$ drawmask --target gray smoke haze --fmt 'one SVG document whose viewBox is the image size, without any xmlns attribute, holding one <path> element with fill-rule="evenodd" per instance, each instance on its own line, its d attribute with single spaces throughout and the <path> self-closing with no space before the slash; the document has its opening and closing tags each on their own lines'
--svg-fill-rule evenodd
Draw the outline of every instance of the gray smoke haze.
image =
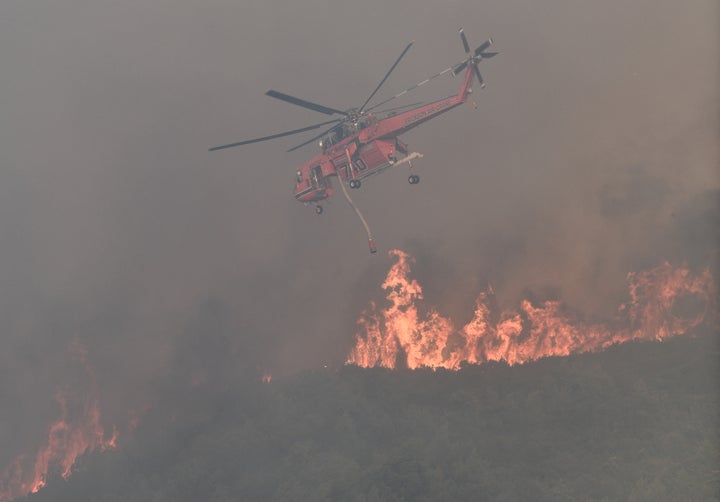
<svg viewBox="0 0 720 502">
<path fill-rule="evenodd" d="M 626 295 L 625 273 L 670 260 L 717 267 L 720 202 L 720 8 L 717 2 L 512 0 L 428 2 L 214 1 L 4 1 L 0 5 L 0 243 L 0 471 L 21 452 L 34 452 L 58 410 L 53 398 L 58 386 L 76 383 L 78 370 L 68 348 L 74 339 L 88 349 L 104 411 L 120 423 L 128 410 L 154 400 L 156 380 L 177 373 L 180 389 L 194 378 L 225 378 L 237 365 L 280 374 L 343 360 L 352 341 L 354 320 L 376 290 L 389 265 L 385 251 L 396 246 L 418 256 L 417 271 L 429 299 L 452 316 L 470 315 L 475 294 L 490 280 L 502 302 L 512 305 L 530 291 L 549 291 L 588 315 L 609 316 Z M 368 181 L 354 196 L 372 228 L 381 252 L 368 256 L 363 229 L 339 195 L 320 217 L 295 202 L 291 196 L 294 168 L 314 153 L 313 146 L 286 154 L 302 137 L 208 154 L 208 147 L 322 121 L 317 114 L 262 96 L 270 88 L 339 108 L 360 105 L 410 39 L 416 44 L 382 90 L 385 97 L 463 58 L 458 27 L 463 26 L 474 46 L 491 35 L 501 55 L 480 65 L 488 88 L 473 95 L 479 109 L 459 108 L 402 137 L 425 157 L 416 164 L 423 183 L 410 187 L 403 168 Z M 455 94 L 461 80 L 447 77 L 404 102 Z"/>
</svg>

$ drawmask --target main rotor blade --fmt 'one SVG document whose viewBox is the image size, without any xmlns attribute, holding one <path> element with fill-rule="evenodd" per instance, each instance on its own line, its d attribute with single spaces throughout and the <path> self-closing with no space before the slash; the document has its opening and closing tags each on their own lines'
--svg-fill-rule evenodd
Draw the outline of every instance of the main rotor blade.
<svg viewBox="0 0 720 502">
<path fill-rule="evenodd" d="M 298 145 L 294 147 L 287 150 L 287 152 L 291 152 L 303 147 L 321 138 L 336 128 L 340 125 L 340 123 L 344 122 L 344 118 L 343 120 L 339 120 L 339 123 L 327 129 L 313 137 Z"/>
<path fill-rule="evenodd" d="M 461 28 L 459 31 L 462 41 L 465 52 L 469 54 L 471 49 L 470 48 L 468 41 L 464 33 L 464 30 Z"/>
<path fill-rule="evenodd" d="M 329 115 L 336 114 L 347 115 L 346 111 L 342 111 L 321 105 L 276 91 L 272 90 L 268 90 L 265 94 L 271 97 L 288 102 L 293 104 Z"/>
<path fill-rule="evenodd" d="M 229 144 L 209 148 L 209 151 L 213 151 L 259 142 L 282 137 L 291 135 L 315 129 L 331 123 L 336 124 L 342 121 L 342 119 L 335 119 L 335 120 L 323 122 L 318 124 L 271 135 L 253 139 Z"/>
<path fill-rule="evenodd" d="M 405 89 L 399 93 L 376 104 L 371 107 L 367 110 L 368 112 L 380 107 L 381 106 L 392 100 L 402 96 L 418 87 L 423 85 L 434 79 L 447 73 L 453 71 L 453 67 L 449 67 L 408 88 Z"/>
<path fill-rule="evenodd" d="M 381 81 L 375 89 L 362 105 L 359 110 L 360 113 L 362 113 L 365 107 L 370 101 L 381 87 L 393 71 L 400 61 L 412 46 L 414 42 L 410 42 L 403 51 L 385 75 Z"/>
<path fill-rule="evenodd" d="M 498 52 L 483 52 L 480 54 L 483 59 L 490 59 L 500 53 Z"/>
<path fill-rule="evenodd" d="M 489 39 L 476 48 L 474 52 L 476 56 L 481 54 L 481 53 L 491 45 L 493 44 L 492 38 L 489 38 Z"/>
</svg>

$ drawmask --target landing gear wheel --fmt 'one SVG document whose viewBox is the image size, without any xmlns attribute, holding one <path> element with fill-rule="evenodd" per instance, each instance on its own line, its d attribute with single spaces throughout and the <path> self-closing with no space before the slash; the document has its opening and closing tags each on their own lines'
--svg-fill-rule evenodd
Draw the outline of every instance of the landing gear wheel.
<svg viewBox="0 0 720 502">
<path fill-rule="evenodd" d="M 322 206 L 321 205 L 317 205 L 315 208 L 315 213 L 319 215 L 323 213 L 324 210 Z"/>
<path fill-rule="evenodd" d="M 410 175 L 408 179 L 409 183 L 412 184 L 418 184 L 420 180 L 420 179 L 419 175 Z"/>
<path fill-rule="evenodd" d="M 361 184 L 361 181 L 359 180 L 352 179 L 349 183 L 350 188 L 355 189 L 356 189 L 360 188 Z"/>
</svg>

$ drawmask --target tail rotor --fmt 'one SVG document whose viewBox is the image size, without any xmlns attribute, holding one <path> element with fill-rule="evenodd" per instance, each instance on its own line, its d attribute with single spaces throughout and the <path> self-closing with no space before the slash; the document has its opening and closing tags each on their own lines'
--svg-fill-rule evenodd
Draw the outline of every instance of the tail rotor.
<svg viewBox="0 0 720 502">
<path fill-rule="evenodd" d="M 497 52 L 488 52 L 486 51 L 493 43 L 492 39 L 490 38 L 484 42 L 473 51 L 471 52 L 469 43 L 462 27 L 459 32 L 464 49 L 467 55 L 467 59 L 453 68 L 453 74 L 456 75 L 466 69 L 470 63 L 473 67 L 474 72 L 482 88 L 486 87 L 484 81 L 478 67 L 478 63 L 483 59 L 490 59 L 499 53 Z"/>
</svg>

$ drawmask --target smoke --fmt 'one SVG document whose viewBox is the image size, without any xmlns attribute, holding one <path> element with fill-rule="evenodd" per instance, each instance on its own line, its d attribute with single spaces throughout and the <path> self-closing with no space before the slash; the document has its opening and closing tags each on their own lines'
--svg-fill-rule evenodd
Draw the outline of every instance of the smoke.
<svg viewBox="0 0 720 502">
<path fill-rule="evenodd" d="M 539 4 L 525 0 L 431 4 L 364 2 L 197 3 L 95 2 L 3 2 L 0 7 L 0 311 L 2 321 L 0 361 L 0 470 L 22 453 L 33 452 L 57 414 L 57 387 L 76 383 L 77 363 L 68 347 L 78 339 L 96 370 L 99 405 L 109 425 L 126 426 L 129 410 L 141 409 L 160 395 L 177 396 L 192 382 L 223 382 L 252 373 L 288 374 L 306 367 L 343 362 L 351 344 L 355 320 L 391 264 L 384 251 L 398 246 L 414 255 L 428 301 L 460 323 L 472 312 L 471 298 L 490 281 L 501 305 L 513 305 L 531 293 L 542 299 L 561 298 L 574 309 L 605 318 L 627 297 L 625 274 L 670 260 L 717 271 L 720 203 L 718 5 L 711 0 L 684 5 L 668 1 L 581 3 L 556 0 Z M 493 35 L 499 56 L 480 65 L 488 88 L 473 95 L 479 109 L 463 107 L 430 122 L 402 138 L 425 156 L 416 166 L 423 182 L 411 187 L 401 169 L 367 181 L 354 197 L 370 224 L 381 252 L 368 257 L 362 228 L 342 199 L 330 202 L 321 218 L 292 201 L 293 169 L 313 154 L 312 147 L 286 155 L 291 139 L 208 154 L 210 146 L 318 122 L 316 114 L 261 96 L 269 87 L 338 108 L 360 105 L 410 39 L 416 44 L 382 90 L 388 95 L 461 59 L 460 24 L 474 45 Z M 425 100 L 455 93 L 460 82 L 449 78 L 422 89 L 413 99 Z"/>
</svg>

